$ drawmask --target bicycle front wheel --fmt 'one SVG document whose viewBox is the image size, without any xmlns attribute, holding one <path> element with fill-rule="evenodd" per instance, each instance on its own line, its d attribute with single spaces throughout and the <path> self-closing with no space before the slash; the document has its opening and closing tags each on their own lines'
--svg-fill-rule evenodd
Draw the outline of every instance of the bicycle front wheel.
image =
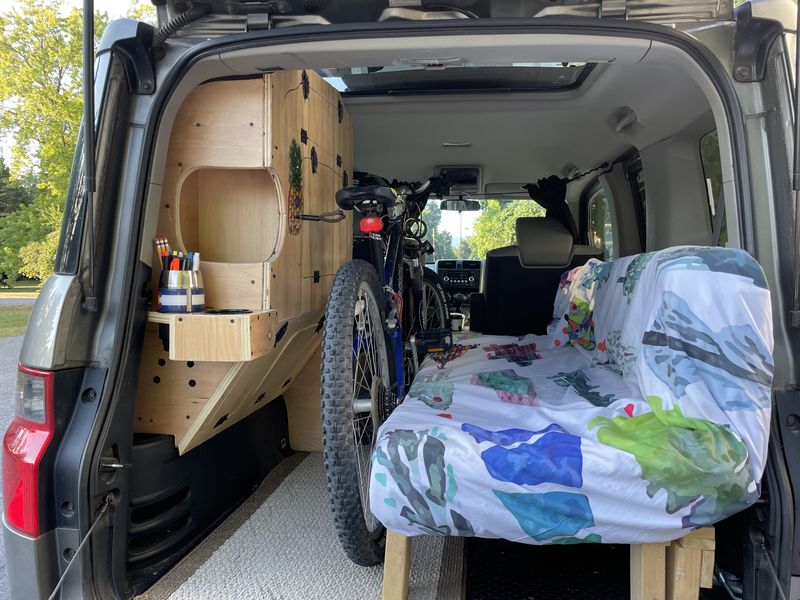
<svg viewBox="0 0 800 600">
<path fill-rule="evenodd" d="M 329 295 L 325 318 L 322 367 L 322 407 L 324 458 L 328 491 L 338 537 L 345 552 L 355 564 L 369 566 L 381 562 L 383 557 L 384 528 L 371 512 L 369 504 L 369 486 L 371 471 L 371 457 L 379 428 L 395 404 L 387 344 L 383 327 L 385 320 L 383 293 L 373 266 L 366 261 L 354 260 L 347 263 L 338 271 Z"/>
<path fill-rule="evenodd" d="M 436 272 L 426 267 L 423 271 L 423 278 L 420 293 L 420 304 L 418 308 L 418 326 L 420 330 L 450 329 L 449 308 L 447 302 L 447 297 L 441 279 Z"/>
</svg>

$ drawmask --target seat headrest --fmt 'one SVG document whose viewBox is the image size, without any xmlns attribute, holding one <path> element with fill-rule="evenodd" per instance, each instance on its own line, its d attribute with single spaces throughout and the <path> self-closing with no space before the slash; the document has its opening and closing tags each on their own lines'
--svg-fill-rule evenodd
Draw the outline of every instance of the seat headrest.
<svg viewBox="0 0 800 600">
<path fill-rule="evenodd" d="M 569 265 L 573 256 L 573 236 L 557 219 L 550 217 L 521 217 L 516 220 L 516 233 L 520 261 L 523 266 L 530 267 L 565 267 Z"/>
</svg>

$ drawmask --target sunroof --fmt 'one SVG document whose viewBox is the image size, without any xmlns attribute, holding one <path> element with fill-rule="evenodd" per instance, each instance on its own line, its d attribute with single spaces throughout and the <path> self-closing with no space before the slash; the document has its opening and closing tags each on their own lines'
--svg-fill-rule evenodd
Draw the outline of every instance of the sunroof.
<svg viewBox="0 0 800 600">
<path fill-rule="evenodd" d="M 423 65 L 400 65 L 338 69 L 325 69 L 318 71 L 327 81 L 345 95 L 368 95 L 508 91 L 556 91 L 574 88 L 580 85 L 594 65 L 590 63 L 517 63 L 501 66 L 444 65 L 427 63 Z"/>
</svg>

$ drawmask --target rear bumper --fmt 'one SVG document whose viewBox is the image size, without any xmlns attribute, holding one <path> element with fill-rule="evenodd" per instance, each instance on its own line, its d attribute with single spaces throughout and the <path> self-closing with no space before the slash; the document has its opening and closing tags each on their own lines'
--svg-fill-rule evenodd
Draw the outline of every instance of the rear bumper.
<svg viewBox="0 0 800 600">
<path fill-rule="evenodd" d="M 9 527 L 3 517 L 3 539 L 6 558 L 10 596 L 12 600 L 45 599 L 49 596 L 57 580 L 56 574 L 53 567 L 53 559 L 56 547 L 55 538 L 55 533 L 51 531 L 37 538 L 32 538 L 19 533 Z"/>
</svg>

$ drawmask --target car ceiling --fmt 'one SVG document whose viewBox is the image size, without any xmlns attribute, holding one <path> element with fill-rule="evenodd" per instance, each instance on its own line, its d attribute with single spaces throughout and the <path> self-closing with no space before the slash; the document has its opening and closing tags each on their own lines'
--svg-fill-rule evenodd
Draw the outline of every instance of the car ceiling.
<svg viewBox="0 0 800 600">
<path fill-rule="evenodd" d="M 708 102 L 699 87 L 684 73 L 669 65 L 613 64 L 598 65 L 579 89 L 565 92 L 474 94 L 424 96 L 358 97 L 344 98 L 353 120 L 356 168 L 394 178 L 409 180 L 425 178 L 438 165 L 482 165 L 484 183 L 524 183 L 552 174 L 566 175 L 573 164 L 582 172 L 619 157 L 633 147 L 642 149 L 674 134 L 702 118 L 707 118 L 709 131 L 714 126 Z M 469 142 L 469 147 L 443 147 L 442 142 Z M 635 114 L 635 122 L 617 132 L 621 119 L 629 120 Z"/>
</svg>

